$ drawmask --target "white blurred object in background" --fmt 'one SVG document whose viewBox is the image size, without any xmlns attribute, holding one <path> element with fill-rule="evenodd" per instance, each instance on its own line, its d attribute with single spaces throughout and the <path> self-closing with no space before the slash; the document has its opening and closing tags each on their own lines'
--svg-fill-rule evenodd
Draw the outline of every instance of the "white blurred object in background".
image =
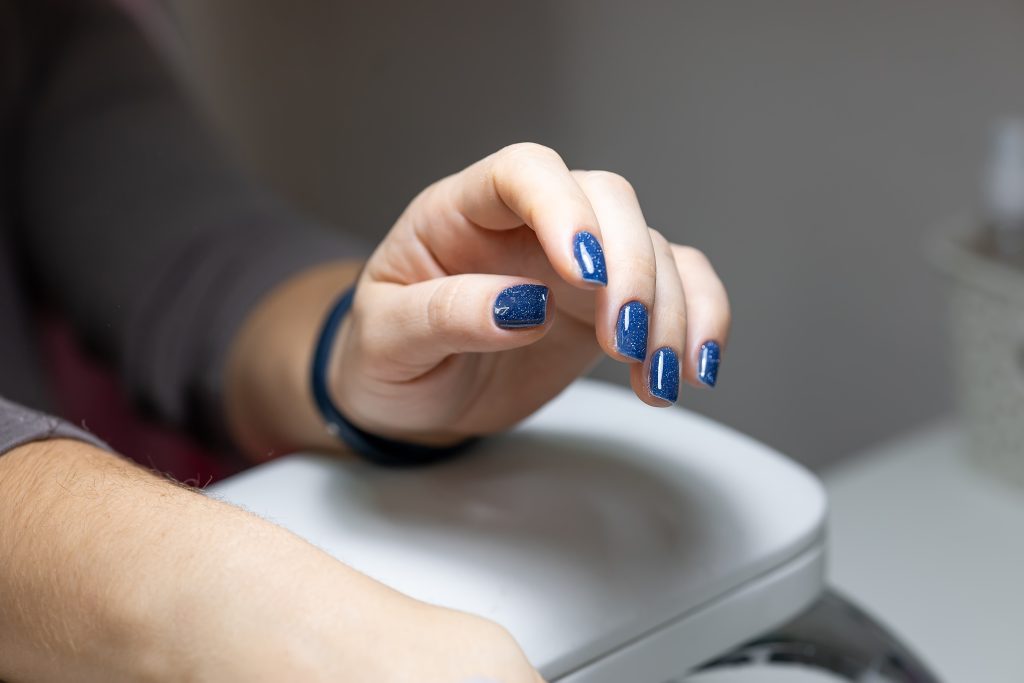
<svg viewBox="0 0 1024 683">
<path fill-rule="evenodd" d="M 985 213 L 993 234 L 996 249 L 1002 257 L 1019 257 L 1024 251 L 1024 120 L 1015 118 L 1002 121 L 995 127 L 987 172 L 984 181 Z"/>
<path fill-rule="evenodd" d="M 933 263 L 953 280 L 949 296 L 952 373 L 956 381 L 956 396 L 968 435 L 967 450 L 973 462 L 992 475 L 1024 487 L 1024 119 L 1009 119 L 996 126 L 988 168 L 984 178 L 983 213 L 956 219 L 936 235 L 932 251 Z"/>
</svg>

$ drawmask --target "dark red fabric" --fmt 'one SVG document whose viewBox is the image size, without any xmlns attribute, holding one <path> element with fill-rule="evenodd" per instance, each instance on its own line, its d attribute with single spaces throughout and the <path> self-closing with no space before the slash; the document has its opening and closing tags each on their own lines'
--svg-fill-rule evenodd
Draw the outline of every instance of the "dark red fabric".
<svg viewBox="0 0 1024 683">
<path fill-rule="evenodd" d="M 205 446 L 181 431 L 142 416 L 128 398 L 112 372 L 80 348 L 70 327 L 63 321 L 52 316 L 45 316 L 39 321 L 44 359 L 50 377 L 58 415 L 74 424 L 82 426 L 106 442 L 118 452 L 135 460 L 144 466 L 168 475 L 181 482 L 201 487 L 244 469 L 244 462 L 239 454 L 218 451 Z"/>
</svg>

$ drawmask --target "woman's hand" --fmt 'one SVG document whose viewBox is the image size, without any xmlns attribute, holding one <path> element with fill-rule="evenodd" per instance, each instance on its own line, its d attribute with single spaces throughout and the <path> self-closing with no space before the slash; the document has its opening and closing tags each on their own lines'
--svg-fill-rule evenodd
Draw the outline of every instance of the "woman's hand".
<svg viewBox="0 0 1024 683">
<path fill-rule="evenodd" d="M 68 439 L 22 445 L 0 459 L 0 680 L 104 682 L 133 681 L 297 681 L 343 683 L 463 683 L 471 679 L 509 683 L 542 683 L 510 635 L 491 621 L 414 601 L 355 571 L 283 529 L 247 513 L 160 478 L 102 450 Z"/>
<path fill-rule="evenodd" d="M 554 151 L 535 144 L 517 144 L 504 149 L 424 190 L 409 206 L 369 260 L 359 280 L 355 302 L 339 334 L 332 365 L 334 398 L 349 419 L 365 430 L 398 439 L 438 445 L 505 429 L 532 413 L 589 368 L 602 353 L 630 365 L 631 385 L 639 398 L 652 406 L 668 406 L 677 399 L 680 375 L 692 385 L 713 385 L 731 321 L 726 291 L 706 258 L 693 248 L 670 244 L 646 223 L 633 189 L 625 179 L 607 172 L 570 171 Z"/>
<path fill-rule="evenodd" d="M 670 244 L 647 226 L 632 188 L 623 178 L 604 172 L 569 171 L 555 152 L 534 144 L 511 146 L 426 189 L 410 205 L 362 269 L 353 306 L 338 335 L 331 360 L 332 397 L 349 419 L 364 430 L 401 440 L 440 445 L 505 429 L 530 414 L 579 376 L 604 353 L 630 365 L 632 387 L 641 400 L 657 407 L 676 400 L 681 378 L 692 384 L 714 384 L 718 352 L 726 343 L 730 318 L 726 292 L 706 259 L 694 249 Z M 297 275 L 266 297 L 249 317 L 232 348 L 226 383 L 226 408 L 235 438 L 254 459 L 292 450 L 343 448 L 327 431 L 311 400 L 309 377 L 312 347 L 329 307 L 357 275 L 357 264 L 331 264 Z M 363 638 L 362 681 L 494 679 L 506 683 L 532 682 L 537 677 L 509 636 L 494 624 L 399 598 L 376 598 L 378 622 L 345 631 L 350 638 Z M 304 580 L 305 595 L 317 595 L 311 615 L 344 600 L 322 600 L 329 588 L 307 590 L 314 584 Z M 334 647 L 333 631 L 319 628 L 311 642 L 314 647 Z M 411 652 L 404 660 L 391 657 L 392 652 Z M 255 615 L 244 623 L 268 624 Z M 261 671 L 263 658 L 252 659 Z"/>
</svg>

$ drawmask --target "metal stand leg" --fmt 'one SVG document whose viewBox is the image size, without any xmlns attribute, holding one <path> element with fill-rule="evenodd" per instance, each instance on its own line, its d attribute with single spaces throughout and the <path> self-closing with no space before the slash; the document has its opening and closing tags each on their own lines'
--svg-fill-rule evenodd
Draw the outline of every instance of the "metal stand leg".
<svg viewBox="0 0 1024 683">
<path fill-rule="evenodd" d="M 939 683 L 939 679 L 926 668 L 917 657 L 867 614 L 833 591 L 827 592 L 805 612 L 774 632 L 751 642 L 703 666 L 700 670 L 756 665 L 775 664 L 801 665 L 828 671 L 849 681 L 859 683 Z"/>
</svg>

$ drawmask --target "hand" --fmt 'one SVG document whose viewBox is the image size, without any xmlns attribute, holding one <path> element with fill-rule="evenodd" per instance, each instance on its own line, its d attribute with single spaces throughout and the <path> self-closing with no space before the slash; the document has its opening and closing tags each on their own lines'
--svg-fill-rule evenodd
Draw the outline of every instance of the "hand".
<svg viewBox="0 0 1024 683">
<path fill-rule="evenodd" d="M 606 172 L 570 171 L 554 151 L 531 143 L 508 147 L 426 189 L 412 202 L 371 257 L 360 278 L 354 305 L 339 334 L 333 366 L 335 400 L 350 420 L 367 431 L 405 440 L 439 444 L 503 430 L 529 415 L 587 370 L 602 353 L 630 365 L 631 385 L 639 398 L 654 407 L 675 402 L 680 375 L 691 384 L 701 385 L 701 347 L 711 342 L 724 348 L 731 320 L 726 292 L 707 259 L 695 249 L 671 244 L 647 225 L 634 192 L 625 179 Z M 713 384 L 718 356 L 705 359 L 704 383 Z"/>
<path fill-rule="evenodd" d="M 484 619 L 416 602 L 351 569 L 283 529 L 233 507 L 157 477 L 109 453 L 75 441 L 55 440 L 20 446 L 0 458 L 0 676 L 0 680 L 76 681 L 83 682 L 155 681 L 389 683 L 460 683 L 477 678 L 507 683 L 543 683 L 507 632 Z"/>
</svg>

